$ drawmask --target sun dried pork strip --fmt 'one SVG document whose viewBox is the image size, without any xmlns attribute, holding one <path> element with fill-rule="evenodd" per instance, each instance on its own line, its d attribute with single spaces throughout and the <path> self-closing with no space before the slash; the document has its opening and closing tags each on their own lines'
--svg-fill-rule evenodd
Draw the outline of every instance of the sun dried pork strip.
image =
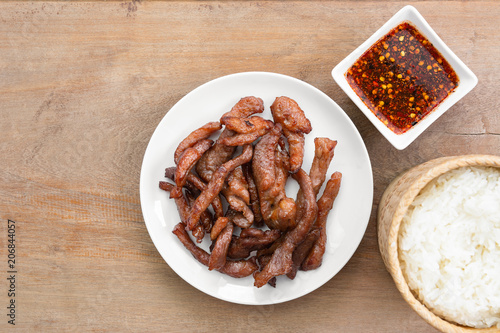
<svg viewBox="0 0 500 333">
<path fill-rule="evenodd" d="M 317 196 L 325 180 L 327 172 L 334 155 L 334 150 L 336 146 L 337 142 L 327 138 L 323 138 L 319 137 L 314 139 L 315 149 L 315 154 L 312 162 L 311 167 L 309 174 L 312 182 L 315 195 Z M 297 205 L 297 217 L 300 218 L 303 208 L 304 204 L 304 200 L 301 189 L 298 190 L 296 203 Z"/>
<path fill-rule="evenodd" d="M 296 275 L 298 270 L 305 259 L 310 252 L 312 247 L 320 236 L 320 229 L 314 229 L 309 232 L 306 237 L 304 241 L 299 244 L 295 249 L 292 255 L 292 260 L 293 262 L 291 271 L 287 273 L 287 278 L 294 279 Z"/>
<path fill-rule="evenodd" d="M 296 101 L 287 97 L 283 96 L 275 99 L 275 100 L 271 106 L 271 111 L 274 121 L 282 125 L 284 134 L 289 144 L 290 160 L 290 172 L 295 173 L 301 168 L 303 160 L 304 150 L 304 134 L 309 133 L 312 129 L 311 123 L 306 117 L 303 111 L 299 106 Z"/>
<path fill-rule="evenodd" d="M 251 222 L 242 212 L 234 210 L 232 207 L 229 207 L 226 213 L 226 217 L 228 217 L 230 221 L 234 223 L 236 225 L 241 228 L 247 228 L 251 226 L 252 224 Z M 252 214 L 251 210 L 249 214 Z M 248 212 L 247 215 L 248 217 Z"/>
<path fill-rule="evenodd" d="M 246 228 L 250 227 L 253 223 L 254 217 L 253 213 L 249 207 L 240 199 L 236 197 L 232 196 L 227 199 L 230 206 L 226 215 L 238 226 L 242 228 Z"/>
<path fill-rule="evenodd" d="M 181 221 L 185 222 L 189 215 L 190 205 L 188 200 L 181 192 L 181 196 L 174 198 L 176 205 Z M 198 224 L 192 231 L 192 233 L 198 243 L 202 242 L 202 240 L 205 234 L 204 228 L 202 224 Z M 159 186 L 161 189 L 170 192 L 175 188 L 175 185 L 168 183 L 169 182 L 160 181 Z"/>
<path fill-rule="evenodd" d="M 239 278 L 246 277 L 253 274 L 258 269 L 258 265 L 257 265 L 254 257 L 248 260 L 241 260 L 235 261 L 231 260 L 227 260 L 223 267 L 218 271 L 232 277 Z M 181 242 L 201 264 L 208 266 L 211 255 L 196 245 L 190 238 L 185 229 L 185 225 L 181 222 L 175 226 L 173 232 Z"/>
<path fill-rule="evenodd" d="M 250 206 L 254 215 L 254 224 L 259 227 L 263 226 L 263 220 L 260 208 L 260 202 L 258 192 L 252 172 L 252 168 L 251 163 L 247 163 L 242 166 L 243 173 L 247 182 L 250 204 Z"/>
<path fill-rule="evenodd" d="M 278 124 L 259 141 L 256 146 L 252 163 L 253 174 L 259 197 L 261 213 L 264 221 L 269 228 L 284 231 L 291 228 L 295 225 L 295 214 L 296 212 L 294 200 L 286 196 L 285 186 L 288 178 L 288 157 L 285 152 L 278 150 L 278 142 L 281 135 L 281 125 Z"/>
<path fill-rule="evenodd" d="M 246 134 L 258 131 L 262 129 L 269 130 L 274 127 L 274 123 L 259 116 L 253 116 L 248 118 L 232 117 L 224 117 L 222 121 L 226 128 L 240 134 Z"/>
<path fill-rule="evenodd" d="M 250 204 L 250 197 L 248 191 L 248 185 L 246 180 L 243 174 L 241 167 L 239 167 L 234 170 L 230 172 L 224 185 L 221 191 L 225 197 L 231 208 L 236 211 L 241 212 L 247 221 L 241 225 L 237 222 L 236 224 L 241 227 L 246 227 L 247 224 L 251 225 L 254 220 L 254 215 L 252 211 L 248 205 Z"/>
<path fill-rule="evenodd" d="M 198 174 L 204 182 L 208 182 L 212 179 L 212 174 L 216 171 L 219 166 L 231 159 L 231 158 L 237 147 L 227 146 L 219 143 L 220 140 L 234 135 L 234 132 L 224 129 L 216 142 L 201 158 L 196 165 L 196 170 Z"/>
<path fill-rule="evenodd" d="M 334 150 L 337 144 L 337 141 L 334 141 L 328 138 L 319 137 L 314 139 L 315 147 L 315 155 L 312 162 L 311 167 L 309 174 L 312 182 L 314 191 L 317 196 L 325 180 L 327 171 L 334 156 Z"/>
<path fill-rule="evenodd" d="M 205 183 L 195 175 L 193 173 L 189 173 L 187 177 L 187 181 L 195 186 L 198 190 L 202 191 L 206 189 L 207 185 L 206 183 Z M 222 203 L 220 197 L 217 195 L 213 200 L 211 204 L 214 210 L 214 211 L 216 218 L 221 217 L 224 215 Z"/>
<path fill-rule="evenodd" d="M 232 108 L 230 111 L 223 114 L 221 118 L 221 122 L 224 122 L 225 118 L 230 117 L 246 118 L 256 113 L 262 113 L 264 110 L 264 105 L 262 99 L 253 96 L 249 96 L 240 99 Z"/>
<path fill-rule="evenodd" d="M 190 133 L 178 146 L 174 154 L 174 163 L 178 164 L 179 159 L 185 150 L 193 146 L 198 142 L 209 137 L 214 133 L 222 128 L 222 124 L 219 122 L 210 122 Z"/>
<path fill-rule="evenodd" d="M 299 171 L 293 175 L 294 179 L 298 181 L 299 185 L 303 192 L 306 202 L 306 208 L 302 217 L 298 222 L 295 228 L 286 233 L 283 240 L 273 253 L 270 261 L 261 271 L 254 274 L 254 285 L 257 287 L 263 287 L 271 278 L 281 275 L 289 273 L 292 269 L 293 264 L 292 257 L 293 252 L 297 245 L 304 241 L 317 215 L 318 208 L 316 202 L 311 180 L 308 174 L 300 168 Z"/>
<path fill-rule="evenodd" d="M 236 135 L 219 140 L 219 144 L 220 143 L 227 146 L 241 146 L 246 144 L 250 144 L 252 143 L 262 136 L 268 132 L 268 130 L 266 129 L 259 129 L 254 132 L 243 134 L 236 134 Z"/>
<path fill-rule="evenodd" d="M 195 144 L 193 147 L 186 149 L 179 159 L 175 174 L 175 180 L 177 188 L 171 192 L 171 196 L 175 197 L 180 195 L 180 190 L 184 185 L 186 181 L 186 177 L 197 162 L 202 156 L 212 145 L 214 141 L 207 139 L 203 139 Z"/>
<path fill-rule="evenodd" d="M 229 174 L 227 180 L 227 187 L 228 195 L 234 195 L 242 199 L 246 204 L 250 204 L 250 196 L 248 190 L 248 184 L 246 179 L 243 173 L 242 167 L 238 167 Z"/>
<path fill-rule="evenodd" d="M 326 232 L 326 224 L 328 215 L 338 194 L 340 187 L 342 175 L 340 172 L 334 172 L 327 183 L 323 194 L 318 201 L 318 216 L 312 228 L 320 230 L 320 235 L 306 258 L 302 263 L 301 268 L 304 270 L 310 270 L 315 269 L 321 265 L 323 256 L 325 251 L 327 237 Z"/>
<path fill-rule="evenodd" d="M 203 190 L 196 200 L 191 210 L 191 213 L 186 222 L 188 230 L 192 230 L 195 227 L 199 220 L 201 213 L 206 210 L 215 197 L 219 194 L 224 184 L 226 178 L 230 172 L 239 166 L 249 161 L 252 157 L 253 150 L 251 145 L 247 145 L 243 147 L 243 152 L 237 157 L 225 163 L 218 168 L 213 175 L 205 190 Z"/>
<path fill-rule="evenodd" d="M 275 183 L 276 174 L 275 169 L 275 153 L 278 142 L 281 135 L 281 125 L 277 124 L 274 128 L 263 137 L 256 145 L 252 162 L 253 176 L 259 192 L 269 190 Z"/>
<path fill-rule="evenodd" d="M 230 117 L 226 117 L 222 120 L 227 129 L 231 130 L 237 133 L 236 135 L 224 138 L 218 141 L 222 144 L 232 146 L 239 146 L 252 143 L 271 129 L 274 125 L 273 121 L 266 120 L 258 116 L 254 116 L 248 118 Z"/>
<path fill-rule="evenodd" d="M 212 228 L 213 222 L 214 224 L 213 217 L 211 213 L 207 208 L 200 216 L 200 222 L 193 231 L 193 234 L 199 243 L 202 241 L 204 236 L 205 236 L 205 232 L 210 232 Z M 185 196 L 190 208 L 192 206 L 196 198 L 189 190 L 185 190 Z M 196 229 L 196 234 L 194 233 Z"/>
<path fill-rule="evenodd" d="M 219 217 L 215 222 L 212 228 L 210 235 L 210 237 L 212 241 L 216 239 L 220 233 L 226 226 L 230 220 L 226 217 Z"/>
<path fill-rule="evenodd" d="M 220 233 L 215 241 L 213 248 L 210 255 L 208 267 L 210 271 L 214 269 L 219 270 L 225 265 L 228 251 L 232 239 L 233 229 L 233 224 L 229 221 L 226 226 Z"/>
<path fill-rule="evenodd" d="M 220 142 L 235 135 L 235 132 L 225 128 L 220 135 L 216 143 L 205 153 L 196 166 L 196 170 L 199 175 L 205 182 L 209 182 L 212 178 L 212 174 L 216 171 L 219 166 L 231 159 L 232 156 L 235 151 L 236 147 L 221 144 Z M 224 114 L 221 118 L 221 122 L 227 117 L 231 117 L 246 118 L 256 113 L 262 113 L 264 110 L 263 101 L 259 98 L 249 96 L 241 99 L 234 105 L 230 111 Z"/>
<path fill-rule="evenodd" d="M 200 194 L 195 192 L 197 190 L 202 191 L 206 188 L 207 184 L 205 183 L 194 174 L 190 172 L 187 176 L 187 180 L 185 184 L 185 187 L 190 190 L 194 194 Z M 214 210 L 215 216 L 216 218 L 224 216 L 223 208 L 221 200 L 219 196 L 216 196 L 211 204 Z M 175 181 L 175 173 L 176 167 L 170 167 L 165 169 L 165 177 Z"/>
<path fill-rule="evenodd" d="M 260 250 L 269 246 L 280 237 L 281 233 L 277 230 L 268 230 L 264 231 L 260 229 L 250 228 L 246 228 L 248 229 L 243 229 L 239 236 L 233 236 L 229 249 L 228 253 L 228 257 L 234 259 L 240 259 L 247 258 L 251 252 L 256 250 Z"/>
</svg>

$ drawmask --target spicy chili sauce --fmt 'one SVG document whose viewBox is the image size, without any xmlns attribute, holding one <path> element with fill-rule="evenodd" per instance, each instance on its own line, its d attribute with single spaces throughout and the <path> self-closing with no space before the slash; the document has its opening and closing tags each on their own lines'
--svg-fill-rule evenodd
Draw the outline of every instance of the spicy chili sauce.
<svg viewBox="0 0 500 333">
<path fill-rule="evenodd" d="M 411 24 L 404 22 L 392 30 L 369 49 L 349 68 L 345 75 L 350 86 L 374 114 L 396 134 L 402 134 L 415 125 L 428 114 L 456 89 L 459 82 L 458 76 L 450 65 L 433 45 Z"/>
</svg>

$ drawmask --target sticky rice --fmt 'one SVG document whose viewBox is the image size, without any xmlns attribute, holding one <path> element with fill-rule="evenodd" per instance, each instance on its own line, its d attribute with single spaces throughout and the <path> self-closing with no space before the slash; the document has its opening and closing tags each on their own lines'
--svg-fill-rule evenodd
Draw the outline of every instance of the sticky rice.
<svg viewBox="0 0 500 333">
<path fill-rule="evenodd" d="M 449 321 L 476 328 L 496 327 L 500 328 L 500 168 L 464 167 L 446 173 L 434 180 L 421 191 L 409 208 L 401 223 L 398 241 L 400 263 L 403 274 L 410 288 L 416 297 L 437 315 Z"/>
</svg>

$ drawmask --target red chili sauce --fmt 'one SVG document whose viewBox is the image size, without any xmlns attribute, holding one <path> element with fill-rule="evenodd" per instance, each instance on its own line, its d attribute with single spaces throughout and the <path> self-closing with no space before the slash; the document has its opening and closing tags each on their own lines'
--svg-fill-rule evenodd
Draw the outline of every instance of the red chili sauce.
<svg viewBox="0 0 500 333">
<path fill-rule="evenodd" d="M 455 90 L 459 82 L 458 76 L 450 65 L 431 43 L 413 26 L 408 23 L 401 23 L 375 44 L 357 60 L 345 74 L 347 81 L 352 88 L 374 114 L 396 134 L 402 134 L 415 125 L 427 115 Z"/>
</svg>

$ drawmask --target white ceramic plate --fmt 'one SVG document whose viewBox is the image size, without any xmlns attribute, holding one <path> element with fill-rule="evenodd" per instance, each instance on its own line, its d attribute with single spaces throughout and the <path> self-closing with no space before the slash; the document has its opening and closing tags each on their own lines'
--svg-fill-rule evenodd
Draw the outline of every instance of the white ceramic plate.
<svg viewBox="0 0 500 333">
<path fill-rule="evenodd" d="M 407 5 L 399 11 L 368 39 L 336 66 L 332 71 L 332 76 L 337 83 L 365 115 L 391 144 L 396 148 L 401 150 L 407 147 L 435 121 L 476 86 L 478 79 L 474 74 L 451 50 L 441 39 L 417 10 L 412 6 Z M 429 114 L 421 120 L 418 124 L 402 134 L 396 134 L 383 124 L 352 89 L 346 79 L 345 74 L 350 67 L 374 44 L 402 22 L 409 22 L 414 26 L 428 39 L 450 64 L 457 74 L 459 78 L 459 84 L 453 93 L 452 93 Z"/>
<path fill-rule="evenodd" d="M 326 95 L 309 84 L 294 78 L 278 74 L 261 72 L 248 72 L 225 76 L 206 83 L 187 94 L 166 114 L 154 132 L 146 150 L 141 171 L 140 186 L 140 195 L 143 214 L 148 231 L 159 252 L 167 263 L 180 277 L 199 290 L 219 299 L 242 304 L 261 305 L 278 303 L 294 299 L 309 293 L 326 283 L 348 262 L 358 246 L 364 234 L 371 214 L 373 195 L 373 183 L 371 165 L 365 146 L 356 128 L 340 107 Z M 208 269 L 193 258 L 171 231 L 180 220 L 174 201 L 169 199 L 167 193 L 158 188 L 159 181 L 164 179 L 164 168 L 174 165 L 173 155 L 178 143 L 192 131 L 210 121 L 217 120 L 241 98 L 246 96 L 256 96 L 262 98 L 266 109 L 262 116 L 272 120 L 269 107 L 277 96 L 287 96 L 296 100 L 312 123 L 313 131 L 307 135 L 303 168 L 309 170 L 314 154 L 314 137 L 323 136 L 339 141 L 327 177 L 334 171 L 342 171 L 343 177 L 340 192 L 329 215 L 327 228 L 328 242 L 322 266 L 315 270 L 306 272 L 300 271 L 294 280 L 278 276 L 276 289 L 268 285 L 261 288 L 253 287 L 253 277 L 238 279 Z M 202 247 L 207 249 L 209 241 L 207 235 Z M 286 191 L 297 191 L 293 186 Z"/>
</svg>

